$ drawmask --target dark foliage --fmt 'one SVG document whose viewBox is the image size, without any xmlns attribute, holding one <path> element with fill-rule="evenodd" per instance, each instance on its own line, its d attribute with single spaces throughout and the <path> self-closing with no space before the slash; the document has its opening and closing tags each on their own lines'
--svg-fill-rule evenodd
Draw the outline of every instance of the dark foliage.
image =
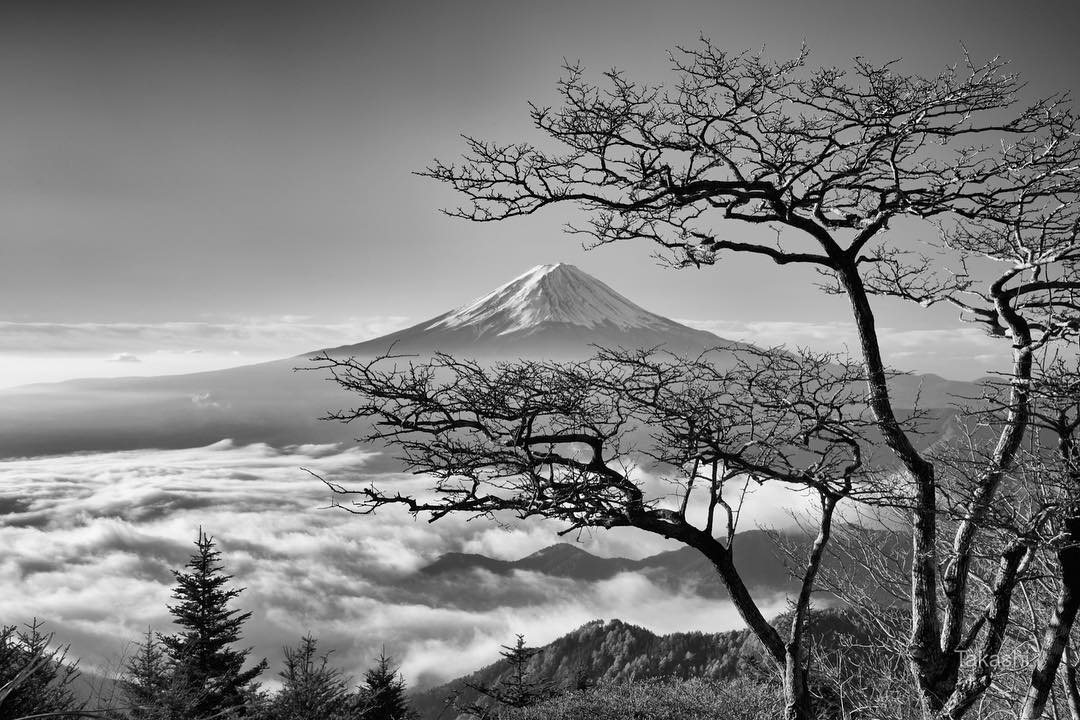
<svg viewBox="0 0 1080 720">
<path fill-rule="evenodd" d="M 557 683 L 549 676 L 539 676 L 530 670 L 530 661 L 542 651 L 538 648 L 526 647 L 523 634 L 517 634 L 515 646 L 502 646 L 501 658 L 510 667 L 493 685 L 486 685 L 465 681 L 465 689 L 473 691 L 479 696 L 478 701 L 462 708 L 456 700 L 452 703 L 465 713 L 481 719 L 491 718 L 502 708 L 521 708 L 531 706 L 557 695 Z M 575 676 L 575 684 L 581 684 L 583 680 L 580 674 Z"/>
<path fill-rule="evenodd" d="M 188 707 L 189 718 L 207 717 L 228 711 L 244 716 L 245 699 L 255 690 L 254 681 L 266 667 L 265 659 L 245 670 L 249 650 L 237 650 L 231 646 L 240 640 L 242 624 L 252 615 L 228 608 L 230 604 L 243 590 L 228 587 L 231 576 L 224 574 L 213 539 L 200 530 L 196 542 L 197 549 L 186 566 L 190 572 L 173 571 L 176 582 L 172 595 L 177 604 L 168 607 L 176 624 L 183 628 L 178 634 L 159 636 L 168 660 L 169 670 L 182 687 L 199 691 L 187 694 L 192 706 Z"/>
<path fill-rule="evenodd" d="M 79 710 L 85 704 L 76 700 L 71 687 L 78 674 L 76 663 L 68 661 L 66 648 L 50 648 L 54 636 L 43 632 L 42 624 L 36 620 L 23 629 L 13 626 L 0 626 L 0 720 L 8 720 L 41 713 Z"/>
<path fill-rule="evenodd" d="M 329 654 L 318 655 L 317 640 L 310 636 L 305 636 L 296 648 L 284 648 L 284 666 L 279 675 L 284 685 L 272 701 L 272 720 L 344 720 L 357 717 L 357 697 L 349 691 L 347 683 L 340 670 L 329 665 Z"/>
<path fill-rule="evenodd" d="M 359 717 L 363 720 L 410 720 L 415 717 L 406 697 L 405 684 L 391 658 L 383 651 L 374 666 L 366 671 L 364 683 L 361 688 L 361 701 L 363 709 Z"/>
<path fill-rule="evenodd" d="M 125 674 L 119 685 L 128 709 L 129 717 L 133 720 L 170 720 L 184 717 L 198 695 L 200 689 L 189 687 L 173 672 L 160 640 L 148 629 L 144 641 L 138 645 L 136 653 L 127 664 Z"/>
<path fill-rule="evenodd" d="M 629 718 L 637 720 L 751 720 L 772 720 L 782 715 L 782 704 L 776 687 L 743 680 L 719 681 L 697 678 L 690 680 L 648 680 L 631 684 L 611 683 L 584 690 L 564 694 L 525 708 L 508 709 L 498 714 L 499 720 L 622 720 Z"/>
</svg>

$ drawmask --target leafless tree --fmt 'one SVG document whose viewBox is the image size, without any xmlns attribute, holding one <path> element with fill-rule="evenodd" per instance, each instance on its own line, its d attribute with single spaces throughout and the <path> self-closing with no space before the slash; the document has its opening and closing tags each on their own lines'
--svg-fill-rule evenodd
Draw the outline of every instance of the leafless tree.
<svg viewBox="0 0 1080 720">
<path fill-rule="evenodd" d="M 825 354 L 749 350 L 734 358 L 725 352 L 685 360 L 638 350 L 602 350 L 593 360 L 564 364 L 524 360 L 487 366 L 441 354 L 424 363 L 386 357 L 368 361 L 321 356 L 319 367 L 332 371 L 339 384 L 359 397 L 356 408 L 333 415 L 337 420 L 374 422 L 366 441 L 385 443 L 398 450 L 405 467 L 436 479 L 429 493 L 412 497 L 375 487 L 352 488 L 329 482 L 336 495 L 354 498 L 348 509 L 364 514 L 394 504 L 435 521 L 451 512 L 499 518 L 543 517 L 564 522 L 567 534 L 589 528 L 634 528 L 676 540 L 700 551 L 711 561 L 738 611 L 782 672 L 789 718 L 809 719 L 807 620 L 811 597 L 838 505 L 849 498 L 870 498 L 878 489 L 866 470 L 863 450 L 872 421 L 860 400 L 862 369 Z M 744 499 L 753 486 L 776 482 L 814 498 L 817 513 L 814 539 L 805 555 L 790 625 L 781 631 L 770 625 L 735 564 L 736 530 Z"/>
<path fill-rule="evenodd" d="M 1046 519 L 1046 546 L 1052 555 L 1046 564 L 1046 573 L 1056 587 L 1049 595 L 1052 599 L 1052 609 L 1036 644 L 1040 652 L 1035 660 L 1020 716 L 1024 720 L 1034 720 L 1041 717 L 1052 690 L 1073 631 L 1080 602 L 1080 449 L 1077 434 L 1080 423 L 1080 375 L 1076 364 L 1060 357 L 1040 368 L 1032 385 L 1032 423 L 1038 432 L 1033 435 L 1034 456 L 1031 463 L 1042 475 L 1034 490 Z M 1070 663 L 1066 662 L 1064 678 L 1068 695 L 1075 694 L 1075 676 L 1069 677 Z M 1049 447 L 1043 448 L 1044 437 Z"/>
<path fill-rule="evenodd" d="M 1077 541 L 1073 531 L 1078 493 L 1074 434 L 1080 423 L 1080 379 L 1072 353 L 1068 363 L 1062 356 L 1037 365 L 1030 386 L 1032 427 L 1015 467 L 1003 476 L 997 502 L 987 511 L 978 528 L 982 538 L 972 555 L 969 604 L 974 610 L 971 623 L 959 648 L 963 658 L 959 671 L 958 691 L 977 699 L 981 714 L 996 706 L 1000 712 L 1027 718 L 1041 718 L 1059 676 L 1066 703 L 1071 694 L 1070 664 L 1060 665 L 1076 626 Z M 896 517 L 890 517 L 902 495 L 881 503 L 863 522 L 844 526 L 831 550 L 834 558 L 821 584 L 860 612 L 865 620 L 876 626 L 884 655 L 897 655 L 902 648 L 896 611 L 908 608 L 904 576 L 910 565 L 910 549 L 895 544 Z M 968 519 L 968 502 L 995 447 L 985 441 L 998 435 L 1001 424 L 1009 422 L 1011 393 L 1008 383 L 989 386 L 980 406 L 971 403 L 955 421 L 951 441 L 940 441 L 926 453 L 937 467 L 942 528 L 953 531 Z M 942 542 L 941 555 L 946 558 L 952 549 Z M 1019 603 L 1019 612 L 1010 617 L 1010 604 Z"/>
<path fill-rule="evenodd" d="M 738 253 L 819 270 L 828 290 L 846 295 L 858 334 L 869 406 L 884 442 L 905 471 L 910 489 L 912 551 L 908 656 L 926 717 L 963 716 L 993 679 L 986 675 L 960 683 L 961 648 L 978 622 L 969 602 L 971 565 L 980 528 L 995 505 L 1004 477 L 1013 466 L 1030 421 L 1029 394 L 1033 358 L 1050 344 L 1077 332 L 1080 288 L 1077 191 L 1080 156 L 1075 117 L 1063 95 L 1020 105 L 1021 82 L 998 58 L 979 64 L 969 58 L 931 78 L 900 73 L 895 62 L 876 64 L 857 58 L 850 68 L 808 69 L 806 51 L 789 61 L 771 62 L 761 54 L 728 53 L 706 41 L 671 54 L 676 82 L 668 89 L 637 84 L 617 71 L 607 72 L 603 86 L 588 82 L 582 69 L 572 64 L 560 84 L 561 107 L 532 106 L 532 120 L 550 150 L 528 144 L 501 144 L 466 137 L 468 151 L 462 163 L 436 162 L 422 174 L 450 184 L 469 201 L 449 214 L 484 223 L 531 214 L 551 205 L 572 202 L 588 212 L 587 225 L 569 228 L 598 245 L 641 238 L 659 244 L 663 257 L 678 265 L 712 265 Z M 872 301 L 879 294 L 927 305 L 950 303 L 992 335 L 1010 340 L 1010 413 L 963 499 L 965 513 L 944 550 L 939 542 L 939 486 L 935 465 L 902 425 L 890 394 Z M 731 238 L 731 223 L 774 227 L 776 241 Z M 928 222 L 935 224 L 937 241 L 921 249 L 911 238 Z M 1000 589 L 1000 617 L 1008 622 L 1013 586 L 1007 577 Z M 1006 577 L 1022 559 L 1019 550 L 1003 560 Z"/>
</svg>

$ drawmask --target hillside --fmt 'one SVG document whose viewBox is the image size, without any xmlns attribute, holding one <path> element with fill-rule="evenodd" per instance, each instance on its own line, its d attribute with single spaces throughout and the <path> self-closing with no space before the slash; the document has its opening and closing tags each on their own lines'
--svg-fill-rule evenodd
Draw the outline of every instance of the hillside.
<svg viewBox="0 0 1080 720">
<path fill-rule="evenodd" d="M 617 683 L 660 678 L 692 678 L 729 679 L 739 675 L 766 675 L 770 672 L 763 662 L 757 642 L 747 629 L 718 633 L 681 633 L 659 636 L 643 628 L 614 619 L 592 621 L 544 646 L 528 663 L 528 677 L 552 679 L 559 687 L 568 689 L 584 684 Z M 450 720 L 459 714 L 447 704 L 447 699 L 455 697 L 457 707 L 482 700 L 480 694 L 469 688 L 468 684 L 491 687 L 508 677 L 510 666 L 505 659 L 500 660 L 475 672 L 439 686 L 412 694 L 411 702 L 423 720 Z M 858 627 L 845 615 L 836 611 L 817 614 L 812 631 L 814 637 L 828 645 L 841 634 L 860 634 Z"/>
</svg>

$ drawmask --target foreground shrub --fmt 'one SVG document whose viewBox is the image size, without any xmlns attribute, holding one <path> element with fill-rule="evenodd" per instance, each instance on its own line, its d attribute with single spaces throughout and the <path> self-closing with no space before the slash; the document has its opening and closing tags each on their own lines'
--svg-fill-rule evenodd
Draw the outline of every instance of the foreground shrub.
<svg viewBox="0 0 1080 720">
<path fill-rule="evenodd" d="M 683 681 L 652 680 L 634 683 L 603 684 L 596 687 L 565 694 L 526 708 L 506 709 L 499 714 L 500 720 L 609 720 L 714 720 L 719 717 L 728 720 L 772 720 L 784 714 L 779 688 L 746 680 L 718 681 L 696 678 Z"/>
<path fill-rule="evenodd" d="M 23 629 L 13 626 L 0 626 L 0 720 L 47 713 L 75 711 L 85 705 L 74 697 L 72 686 L 79 674 L 75 663 L 68 660 L 66 648 L 51 647 L 53 638 L 52 633 L 45 633 L 42 624 L 35 619 Z"/>
</svg>

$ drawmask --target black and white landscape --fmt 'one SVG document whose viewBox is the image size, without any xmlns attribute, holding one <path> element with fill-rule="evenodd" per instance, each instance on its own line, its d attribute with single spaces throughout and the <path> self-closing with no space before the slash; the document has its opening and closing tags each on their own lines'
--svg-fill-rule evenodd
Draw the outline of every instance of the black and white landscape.
<svg viewBox="0 0 1080 720">
<path fill-rule="evenodd" d="M 616 531 L 583 535 L 573 546 L 559 540 L 555 523 L 530 522 L 511 529 L 451 518 L 432 525 L 392 510 L 362 519 L 328 507 L 333 495 L 301 467 L 343 484 L 376 481 L 404 490 L 421 490 L 429 481 L 400 473 L 391 457 L 351 440 L 363 430 L 318 419 L 352 400 L 309 361 L 322 349 L 266 364 L 182 376 L 80 380 L 3 391 L 6 452 L 13 456 L 16 441 L 35 445 L 40 457 L 11 458 L 2 464 L 6 559 L 21 585 L 3 600 L 13 615 L 42 617 L 83 656 L 118 651 L 144 627 L 166 625 L 171 572 L 187 558 L 198 525 L 216 536 L 239 583 L 247 587 L 258 654 L 271 656 L 308 630 L 332 636 L 339 661 L 359 668 L 382 644 L 392 648 L 413 682 L 443 681 L 488 662 L 524 622 L 533 641 L 547 641 L 597 617 L 615 617 L 662 632 L 733 629 L 739 623 L 703 558 L 676 545 Z M 663 348 L 688 355 L 738 344 L 650 313 L 572 265 L 540 265 L 480 298 L 404 330 L 356 345 L 327 349 L 332 356 L 372 358 L 389 351 L 413 354 L 416 361 L 442 350 L 496 361 L 522 357 L 586 358 L 598 339 L 614 347 Z M 779 613 L 790 585 L 782 562 L 760 541 L 754 544 L 756 583 Z M 789 524 L 784 500 L 764 491 L 755 502 L 754 521 L 769 526 Z M 126 598 L 123 613 L 111 613 L 115 598 Z"/>
<path fill-rule="evenodd" d="M 0 703 L 0 720 L 75 716 L 130 720 L 330 720 L 783 717 L 787 720 L 1080 719 L 1080 131 L 1076 6 L 1053 0 L 1025 9 L 1010 3 L 722 2 L 437 3 L 14 0 L 0 4 Z"/>
</svg>

